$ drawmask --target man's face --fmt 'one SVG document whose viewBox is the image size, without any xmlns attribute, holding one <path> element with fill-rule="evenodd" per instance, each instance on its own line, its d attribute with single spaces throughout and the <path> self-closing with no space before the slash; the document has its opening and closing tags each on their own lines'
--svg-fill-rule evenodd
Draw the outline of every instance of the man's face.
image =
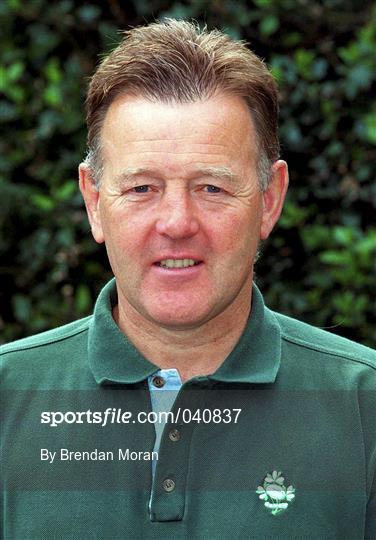
<svg viewBox="0 0 376 540">
<path fill-rule="evenodd" d="M 254 260 L 259 241 L 267 237 L 276 219 L 269 217 L 270 205 L 258 188 L 256 133 L 244 100 L 235 96 L 220 95 L 206 101 L 184 104 L 153 103 L 141 97 L 120 96 L 111 104 L 105 118 L 102 131 L 104 170 L 99 193 L 95 193 L 88 180 L 90 172 L 82 166 L 80 173 L 82 189 L 88 209 L 94 237 L 99 242 L 105 242 L 111 266 L 117 281 L 119 304 L 125 313 L 133 309 L 143 318 L 160 326 L 177 329 L 195 328 L 221 314 L 244 307 L 249 302 Z"/>
</svg>

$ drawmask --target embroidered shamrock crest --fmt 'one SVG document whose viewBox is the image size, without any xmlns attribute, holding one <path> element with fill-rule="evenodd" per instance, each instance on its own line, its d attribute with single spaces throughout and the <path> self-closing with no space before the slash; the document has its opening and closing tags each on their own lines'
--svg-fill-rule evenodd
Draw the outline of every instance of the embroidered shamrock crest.
<svg viewBox="0 0 376 540">
<path fill-rule="evenodd" d="M 276 515 L 286 510 L 295 497 L 295 488 L 291 485 L 286 488 L 284 485 L 284 478 L 281 472 L 273 471 L 272 474 L 267 473 L 263 485 L 258 487 L 256 491 L 260 499 L 265 501 L 263 505 L 271 511 L 272 515 Z"/>
</svg>

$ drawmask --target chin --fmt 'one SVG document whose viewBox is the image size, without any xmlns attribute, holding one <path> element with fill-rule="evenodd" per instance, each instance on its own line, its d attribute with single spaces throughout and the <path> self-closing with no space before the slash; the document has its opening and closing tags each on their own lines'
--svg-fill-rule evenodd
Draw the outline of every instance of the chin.
<svg viewBox="0 0 376 540">
<path fill-rule="evenodd" d="M 167 329 L 181 330 L 194 328 L 200 326 L 206 320 L 196 317 L 198 316 L 183 316 L 177 317 L 176 314 L 169 316 L 154 318 L 154 320 L 158 325 Z"/>
<path fill-rule="evenodd" d="M 149 311 L 148 316 L 149 320 L 162 327 L 177 330 L 181 329 L 182 330 L 192 328 L 199 326 L 206 321 L 205 315 L 197 312 L 192 312 L 192 310 L 186 311 L 175 308 L 171 311 Z"/>
<path fill-rule="evenodd" d="M 145 317 L 155 324 L 165 327 L 177 328 L 181 328 L 198 325 L 205 320 L 210 312 L 210 306 L 206 299 L 194 292 L 187 293 L 182 291 L 167 292 L 162 293 L 158 290 L 157 294 L 151 294 L 143 297 L 139 303 L 139 312 L 143 313 Z"/>
</svg>

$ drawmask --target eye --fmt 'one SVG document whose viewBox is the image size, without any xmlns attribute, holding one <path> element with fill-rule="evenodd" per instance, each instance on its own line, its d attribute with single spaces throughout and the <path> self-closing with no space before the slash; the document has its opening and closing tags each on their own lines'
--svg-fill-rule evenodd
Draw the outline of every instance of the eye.
<svg viewBox="0 0 376 540">
<path fill-rule="evenodd" d="M 218 187 L 213 185 L 206 185 L 205 188 L 208 193 L 220 193 L 222 191 L 221 188 Z"/>
<path fill-rule="evenodd" d="M 136 186 L 132 189 L 137 193 L 147 193 L 149 189 L 149 186 L 147 185 L 142 185 L 138 186 Z"/>
</svg>

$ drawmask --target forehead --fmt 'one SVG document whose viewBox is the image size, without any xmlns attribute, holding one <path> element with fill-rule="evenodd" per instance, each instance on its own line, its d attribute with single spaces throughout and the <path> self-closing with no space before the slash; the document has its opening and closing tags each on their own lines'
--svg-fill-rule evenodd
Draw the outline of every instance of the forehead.
<svg viewBox="0 0 376 540">
<path fill-rule="evenodd" d="M 256 136 L 253 122 L 250 113 L 244 100 L 236 96 L 220 95 L 206 100 L 189 103 L 172 103 L 152 102 L 140 96 L 123 96 L 116 98 L 111 104 L 106 114 L 102 128 L 101 139 L 104 161 L 127 160 L 129 166 L 139 166 L 139 161 L 150 162 L 163 158 L 166 167 L 171 160 L 178 160 L 180 164 L 201 161 L 207 164 L 215 165 L 217 159 L 219 165 L 236 160 L 248 160 L 254 158 L 257 152 Z"/>
</svg>

